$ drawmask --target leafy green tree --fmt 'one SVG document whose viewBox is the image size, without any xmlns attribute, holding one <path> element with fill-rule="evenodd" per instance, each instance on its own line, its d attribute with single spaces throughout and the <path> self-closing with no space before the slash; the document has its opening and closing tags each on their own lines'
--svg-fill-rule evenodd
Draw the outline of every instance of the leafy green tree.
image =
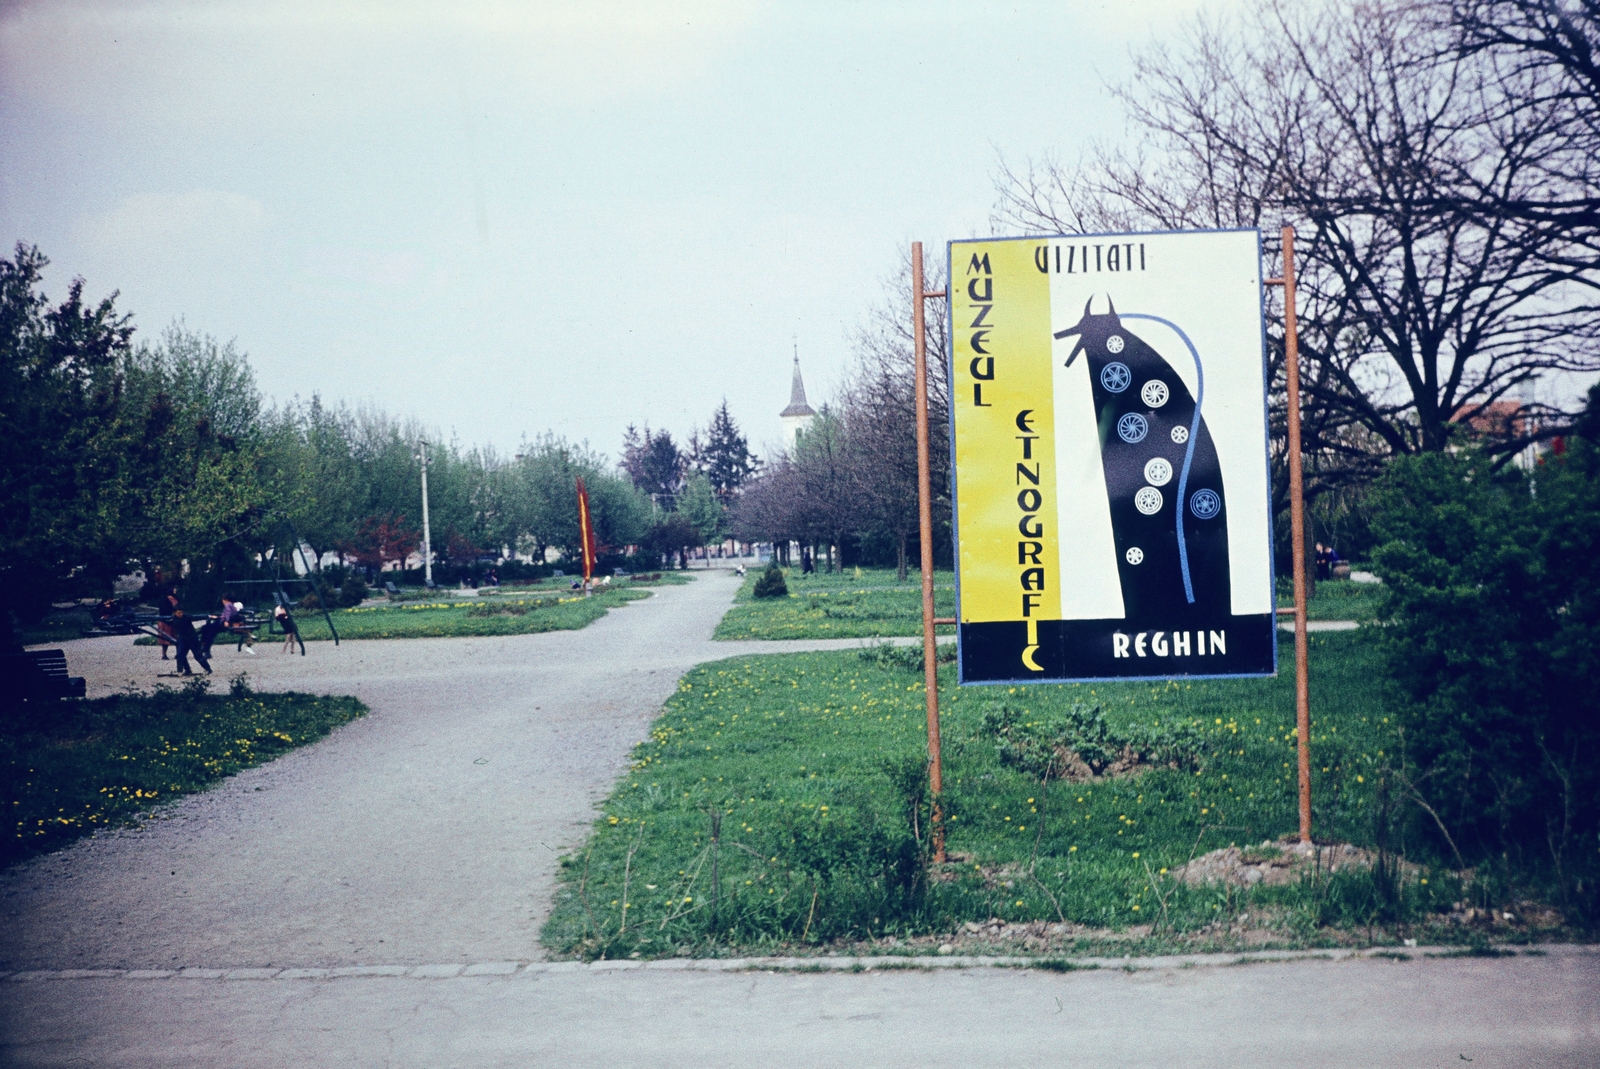
<svg viewBox="0 0 1600 1069">
<path fill-rule="evenodd" d="M 616 552 L 625 547 L 642 543 L 650 529 L 652 514 L 652 502 L 627 480 L 606 472 L 598 471 L 585 477 L 598 544 L 604 551 Z M 569 547 L 575 554 L 580 548 L 575 544 Z"/>
<path fill-rule="evenodd" d="M 166 329 L 155 344 L 139 344 L 123 362 L 124 419 L 139 436 L 139 445 L 126 453 L 134 490 L 125 501 L 114 530 L 126 556 L 174 575 L 180 561 L 187 562 L 191 600 L 208 600 L 242 562 L 240 537 L 274 522 L 294 485 L 277 477 L 265 460 L 268 444 L 261 418 L 261 402 L 246 355 L 235 347 L 177 323 Z"/>
<path fill-rule="evenodd" d="M 495 528 L 503 540 L 543 561 L 548 548 L 559 548 L 568 559 L 580 553 L 581 540 L 576 493 L 577 478 L 585 479 L 598 545 L 611 549 L 642 543 L 651 523 L 651 501 L 627 481 L 608 471 L 604 458 L 583 446 L 548 433 L 523 447 L 521 459 L 498 470 L 495 476 L 499 501 Z"/>
<path fill-rule="evenodd" d="M 1377 567 L 1386 584 L 1389 620 L 1377 635 L 1388 651 L 1389 670 L 1403 699 L 1400 781 L 1445 850 L 1467 865 L 1508 859 L 1523 871 L 1548 873 L 1570 904 L 1592 912 L 1600 902 L 1595 844 L 1600 828 L 1600 674 L 1600 449 L 1581 438 L 1562 454 L 1549 453 L 1530 475 L 1516 469 L 1500 470 L 1477 450 L 1397 459 L 1376 488 Z"/>
<path fill-rule="evenodd" d="M 852 450 L 846 423 L 830 406 L 825 405 L 797 443 L 792 456 L 793 479 L 808 541 L 824 543 L 828 548 L 828 567 L 830 572 L 836 568 L 835 548 L 841 545 L 846 535 L 862 529 L 865 509 L 862 486 L 857 477 L 857 456 Z"/>
<path fill-rule="evenodd" d="M 704 544 L 704 540 L 698 528 L 681 512 L 669 512 L 663 514 L 646 536 L 645 543 L 649 549 L 662 555 L 669 564 L 672 556 L 678 557 L 678 568 L 687 568 L 687 551 Z"/>
<path fill-rule="evenodd" d="M 0 473 L 0 594 L 7 608 L 34 617 L 69 587 L 82 568 L 103 579 L 124 562 L 115 529 L 125 500 L 133 492 L 126 457 L 128 429 L 123 420 L 123 362 L 130 350 L 131 317 L 116 311 L 114 294 L 93 306 L 84 302 L 82 279 L 73 280 L 63 301 L 52 307 L 40 287 L 47 260 L 36 248 L 19 243 L 11 260 L 0 260 Z"/>
<path fill-rule="evenodd" d="M 702 545 L 710 545 L 722 541 L 725 529 L 725 510 L 710 480 L 704 475 L 696 474 L 687 481 L 678 501 L 678 512 L 698 531 Z"/>
<path fill-rule="evenodd" d="M 314 394 L 308 403 L 284 408 L 268 416 L 268 458 L 277 475 L 296 489 L 284 502 L 286 514 L 319 561 L 324 554 L 337 551 L 343 558 L 354 541 L 366 501 L 365 479 L 352 447 L 352 414 L 342 406 L 330 409 Z"/>
<path fill-rule="evenodd" d="M 172 575 L 185 560 L 197 585 L 215 584 L 240 535 L 258 526 L 286 489 L 265 476 L 259 398 L 244 355 L 233 347 L 175 324 L 154 344 L 133 346 L 130 318 L 115 311 L 114 296 L 89 307 L 82 298 L 83 280 L 73 281 L 63 302 L 52 307 L 39 288 L 45 259 L 36 248 L 19 245 L 10 261 L 0 261 L 0 440 L 5 474 L 0 490 L 0 588 L 12 609 L 35 615 L 60 596 L 107 592 L 113 578 L 139 562 Z"/>
</svg>

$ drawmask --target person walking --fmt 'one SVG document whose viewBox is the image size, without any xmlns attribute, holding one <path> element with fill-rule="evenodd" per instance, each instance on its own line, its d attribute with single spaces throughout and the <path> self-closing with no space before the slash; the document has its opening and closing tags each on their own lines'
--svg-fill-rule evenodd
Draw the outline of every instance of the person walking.
<svg viewBox="0 0 1600 1069">
<path fill-rule="evenodd" d="M 200 667 L 208 674 L 212 673 L 209 661 L 191 620 L 187 617 L 182 609 L 178 608 L 174 610 L 171 626 L 175 639 L 176 649 L 176 658 L 178 673 L 184 676 L 194 675 L 186 658 L 192 653 Z"/>
<path fill-rule="evenodd" d="M 292 653 L 294 644 L 299 642 L 301 656 L 305 655 L 304 643 L 299 634 L 296 622 L 285 606 L 278 604 L 273 612 L 275 620 L 285 633 L 285 639 L 282 652 L 287 653 Z"/>
</svg>

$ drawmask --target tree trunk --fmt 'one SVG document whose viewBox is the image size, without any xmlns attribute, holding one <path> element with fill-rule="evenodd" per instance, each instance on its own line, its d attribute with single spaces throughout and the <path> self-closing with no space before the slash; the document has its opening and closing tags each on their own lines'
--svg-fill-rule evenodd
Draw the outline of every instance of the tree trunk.
<svg viewBox="0 0 1600 1069">
<path fill-rule="evenodd" d="M 907 535 L 902 532 L 897 541 L 897 583 L 905 583 L 908 577 L 907 562 Z"/>
</svg>

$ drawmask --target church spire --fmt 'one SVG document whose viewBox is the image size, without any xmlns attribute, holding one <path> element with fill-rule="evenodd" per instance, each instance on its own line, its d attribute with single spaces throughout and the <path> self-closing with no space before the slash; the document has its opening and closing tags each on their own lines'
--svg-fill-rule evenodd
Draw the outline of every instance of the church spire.
<svg viewBox="0 0 1600 1069">
<path fill-rule="evenodd" d="M 816 415 L 815 411 L 808 405 L 799 364 L 796 343 L 793 361 L 793 368 L 790 400 L 788 407 L 780 413 L 780 417 L 792 417 L 799 416 L 808 417 Z"/>
<path fill-rule="evenodd" d="M 799 437 L 816 417 L 817 413 L 808 405 L 798 359 L 797 340 L 794 351 L 790 403 L 780 414 L 780 420 L 783 426 L 787 448 L 794 449 Z"/>
</svg>

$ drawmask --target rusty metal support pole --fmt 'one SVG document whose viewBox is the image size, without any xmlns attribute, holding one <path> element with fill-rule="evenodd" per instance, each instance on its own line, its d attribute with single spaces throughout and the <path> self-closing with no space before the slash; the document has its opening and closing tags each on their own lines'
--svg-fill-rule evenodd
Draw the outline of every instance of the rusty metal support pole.
<svg viewBox="0 0 1600 1069">
<path fill-rule="evenodd" d="M 912 248 L 913 325 L 915 364 L 915 390 L 918 472 L 920 553 L 923 611 L 923 645 L 931 804 L 931 818 L 934 860 L 942 864 L 946 859 L 944 829 L 942 817 L 942 764 L 938 698 L 934 592 L 927 370 L 924 301 L 935 294 L 925 293 L 922 244 L 914 241 Z"/>
<path fill-rule="evenodd" d="M 1299 787 L 1299 831 L 1301 843 L 1312 842 L 1307 616 L 1307 588 L 1305 526 L 1301 440 L 1301 417 L 1293 227 L 1285 226 L 1282 231 L 1287 406 L 1288 464 L 1289 468 L 1295 622 L 1296 708 Z"/>
</svg>

